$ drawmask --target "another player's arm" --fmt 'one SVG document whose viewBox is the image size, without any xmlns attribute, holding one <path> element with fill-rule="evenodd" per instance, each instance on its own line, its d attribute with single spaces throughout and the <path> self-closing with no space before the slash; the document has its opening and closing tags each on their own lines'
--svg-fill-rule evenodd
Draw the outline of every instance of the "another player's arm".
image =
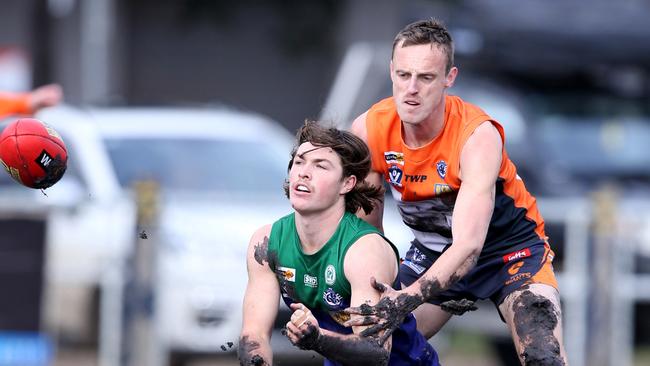
<svg viewBox="0 0 650 366">
<path fill-rule="evenodd" d="M 383 200 L 376 203 L 373 210 L 370 214 L 366 214 L 361 208 L 357 213 L 357 216 L 363 219 L 383 232 L 383 215 L 384 205 Z M 354 120 L 351 126 L 350 131 L 359 137 L 368 144 L 366 121 L 367 111 Z M 383 174 L 371 169 L 365 181 L 369 184 L 379 187 L 383 185 Z"/>
<path fill-rule="evenodd" d="M 469 272 L 475 265 L 482 250 L 494 208 L 495 198 L 495 187 L 502 161 L 502 149 L 503 145 L 500 134 L 492 123 L 486 121 L 477 128 L 467 141 L 462 149 L 460 163 L 461 178 L 462 182 L 457 196 L 452 219 L 452 229 L 453 243 L 427 271 L 420 279 L 405 289 L 406 293 L 421 295 L 423 301 L 426 301 L 439 292 L 446 289 Z"/>
<path fill-rule="evenodd" d="M 379 340 L 381 333 L 374 337 L 362 337 L 358 335 L 367 327 L 363 326 L 353 326 L 353 334 L 344 335 L 320 328 L 315 318 L 302 305 L 292 306 L 295 311 L 291 321 L 287 325 L 290 340 L 296 345 L 304 349 L 313 349 L 328 359 L 345 364 L 362 365 L 387 365 L 389 358 L 391 346 L 390 339 L 382 344 Z M 397 275 L 397 262 L 395 254 L 383 238 L 375 234 L 370 234 L 361 238 L 348 250 L 344 263 L 345 275 L 351 286 L 351 303 L 355 306 L 362 306 L 377 303 L 381 294 L 370 285 L 370 279 L 374 277 L 383 282 L 393 282 Z"/>
<path fill-rule="evenodd" d="M 243 323 L 239 343 L 238 354 L 241 365 L 272 365 L 272 350 L 270 346 L 270 341 L 272 329 L 278 310 L 280 294 L 279 284 L 268 262 L 268 240 L 272 226 L 268 225 L 261 228 L 254 233 L 249 244 L 247 255 L 248 282 L 243 303 Z"/>
</svg>

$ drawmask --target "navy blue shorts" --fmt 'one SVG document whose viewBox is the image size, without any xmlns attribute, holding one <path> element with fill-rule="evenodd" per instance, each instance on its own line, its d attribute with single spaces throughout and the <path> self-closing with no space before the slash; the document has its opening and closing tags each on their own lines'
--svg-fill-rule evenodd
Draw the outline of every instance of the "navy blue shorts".
<svg viewBox="0 0 650 366">
<path fill-rule="evenodd" d="M 491 253 L 487 256 L 480 256 L 475 267 L 464 277 L 447 290 L 428 302 L 437 305 L 449 300 L 467 299 L 473 301 L 480 299 L 490 299 L 498 307 L 508 295 L 525 285 L 533 283 L 543 283 L 558 288 L 552 267 L 552 262 L 554 254 L 546 242 L 541 240 L 515 250 L 509 249 L 502 252 Z M 407 286 L 414 282 L 440 257 L 441 253 L 430 250 L 414 240 L 399 268 L 400 281 Z"/>
</svg>

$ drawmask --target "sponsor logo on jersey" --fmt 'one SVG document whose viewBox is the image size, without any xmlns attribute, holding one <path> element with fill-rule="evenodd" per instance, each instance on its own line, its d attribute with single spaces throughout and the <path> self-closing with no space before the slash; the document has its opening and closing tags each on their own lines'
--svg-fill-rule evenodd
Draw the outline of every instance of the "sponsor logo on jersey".
<svg viewBox="0 0 650 366">
<path fill-rule="evenodd" d="M 278 274 L 280 274 L 285 281 L 294 282 L 295 282 L 296 272 L 297 271 L 293 268 L 283 267 L 279 267 L 277 268 Z"/>
<path fill-rule="evenodd" d="M 392 165 L 388 170 L 388 174 L 390 183 L 397 186 L 401 187 L 402 186 L 401 182 L 402 180 L 403 172 L 398 166 L 394 165 Z"/>
<path fill-rule="evenodd" d="M 503 256 L 503 260 L 505 264 L 510 262 L 532 256 L 529 248 L 526 248 L 521 250 L 509 253 Z"/>
<path fill-rule="evenodd" d="M 325 280 L 326 284 L 331 285 L 335 284 L 336 278 L 336 271 L 334 266 L 330 264 L 326 267 L 325 271 L 324 276 L 325 274 Z"/>
<path fill-rule="evenodd" d="M 323 299 L 326 303 L 328 305 L 335 308 L 339 307 L 342 303 L 343 301 L 343 297 L 339 294 L 335 292 L 332 288 L 328 288 L 323 294 Z"/>
<path fill-rule="evenodd" d="M 384 152 L 384 157 L 387 164 L 397 164 L 404 165 L 404 157 L 402 152 L 389 151 L 385 151 L 387 152 Z"/>
<path fill-rule="evenodd" d="M 442 179 L 444 179 L 447 173 L 447 163 L 443 160 L 441 160 L 436 163 L 436 169 L 439 175 Z"/>
<path fill-rule="evenodd" d="M 529 272 L 522 272 L 524 273 L 519 273 L 509 278 L 505 283 L 505 285 L 509 285 L 515 282 L 519 282 L 518 281 L 530 279 L 532 276 L 533 275 Z"/>
<path fill-rule="evenodd" d="M 518 273 L 521 268 L 522 266 L 523 268 L 524 263 L 523 261 L 519 261 L 514 264 L 508 269 L 508 273 L 512 276 Z"/>
<path fill-rule="evenodd" d="M 309 287 L 316 288 L 318 285 L 318 281 L 317 277 L 309 275 L 310 274 L 304 274 L 304 284 Z"/>
<path fill-rule="evenodd" d="M 405 175 L 405 181 L 408 182 L 416 182 L 414 183 L 422 182 L 426 181 L 427 177 L 426 175 L 407 175 L 409 174 Z"/>
<path fill-rule="evenodd" d="M 412 269 L 415 273 L 419 275 L 423 273 L 426 269 L 426 268 L 418 264 L 412 262 L 408 260 L 405 260 L 401 263 L 404 265 Z"/>
<path fill-rule="evenodd" d="M 350 314 L 348 312 L 344 311 L 332 311 L 334 312 L 330 312 L 330 316 L 338 323 L 342 325 L 351 318 Z"/>
<path fill-rule="evenodd" d="M 452 189 L 449 185 L 445 184 L 440 184 L 436 183 L 435 185 L 434 183 L 434 194 L 437 195 L 441 195 L 447 193 L 452 192 Z"/>
</svg>

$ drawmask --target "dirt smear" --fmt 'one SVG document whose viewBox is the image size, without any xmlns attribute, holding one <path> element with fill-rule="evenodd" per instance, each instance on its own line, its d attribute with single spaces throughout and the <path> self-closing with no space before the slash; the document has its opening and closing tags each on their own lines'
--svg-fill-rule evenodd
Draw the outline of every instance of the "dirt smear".
<svg viewBox="0 0 650 366">
<path fill-rule="evenodd" d="M 561 356 L 559 342 L 553 334 L 553 331 L 558 323 L 558 311 L 550 300 L 542 296 L 535 294 L 529 290 L 524 290 L 515 300 L 512 306 L 514 317 L 514 323 L 523 348 L 521 356 L 526 366 L 565 366 L 564 362 Z"/>
<path fill-rule="evenodd" d="M 264 359 L 261 355 L 255 353 L 256 350 L 260 348 L 259 343 L 248 339 L 248 336 L 244 336 L 239 340 L 238 355 L 241 366 L 261 366 L 270 365 Z"/>
<path fill-rule="evenodd" d="M 474 311 L 478 309 L 474 301 L 466 299 L 459 300 L 452 300 L 446 301 L 440 304 L 441 309 L 447 312 L 458 316 L 462 315 L 466 312 L 470 311 Z"/>
<path fill-rule="evenodd" d="M 264 236 L 264 237 L 261 242 L 257 243 L 254 248 L 254 257 L 257 262 L 261 265 L 263 265 L 263 261 L 267 261 L 268 264 L 268 246 L 269 240 L 268 236 Z"/>
</svg>

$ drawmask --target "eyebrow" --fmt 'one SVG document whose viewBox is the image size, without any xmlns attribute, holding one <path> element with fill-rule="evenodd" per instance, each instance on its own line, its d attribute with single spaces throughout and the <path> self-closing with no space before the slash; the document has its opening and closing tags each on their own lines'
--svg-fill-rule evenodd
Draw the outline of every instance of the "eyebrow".
<svg viewBox="0 0 650 366">
<path fill-rule="evenodd" d="M 319 149 L 324 148 L 322 147 L 315 147 L 300 154 L 296 154 L 296 158 L 297 157 L 303 160 L 306 160 L 305 157 L 306 154 L 316 150 Z M 312 160 L 314 161 L 312 162 L 317 163 L 325 162 L 331 165 L 332 165 L 332 162 L 330 160 L 323 158 L 316 158 Z"/>
</svg>

